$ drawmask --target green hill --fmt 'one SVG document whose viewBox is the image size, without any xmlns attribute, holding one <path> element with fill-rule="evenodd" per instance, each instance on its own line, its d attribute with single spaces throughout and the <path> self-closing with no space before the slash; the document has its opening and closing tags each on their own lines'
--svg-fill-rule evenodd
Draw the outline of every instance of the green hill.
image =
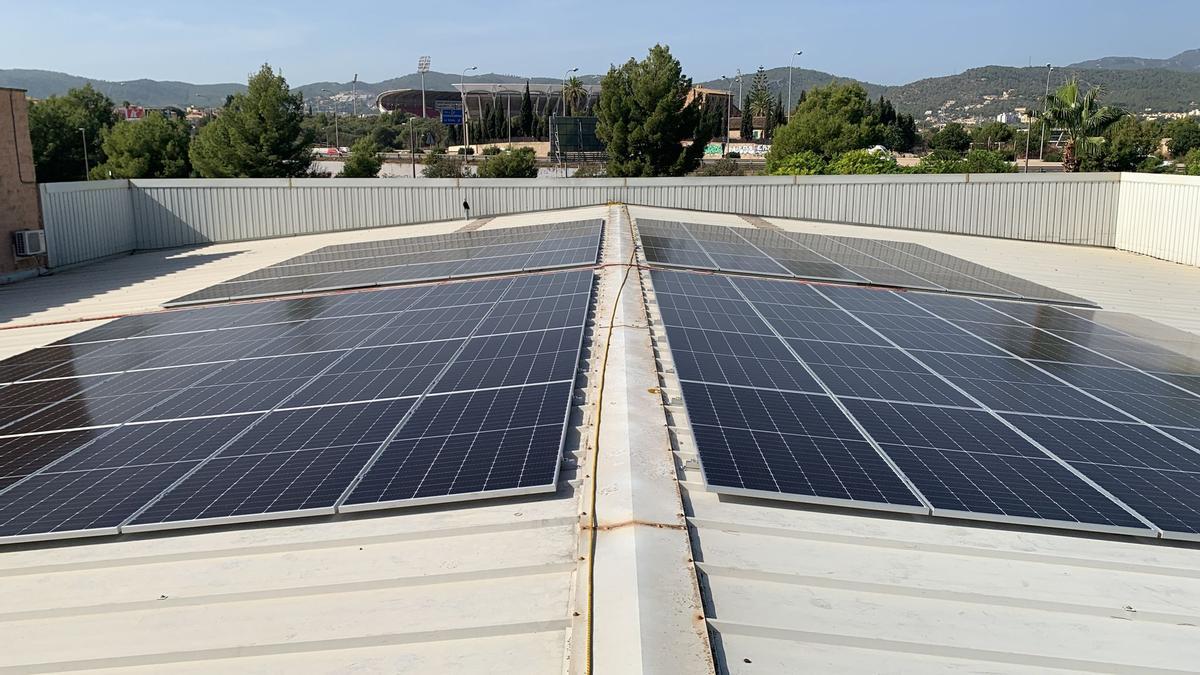
<svg viewBox="0 0 1200 675">
<path fill-rule="evenodd" d="M 972 115 L 992 116 L 1019 106 L 1038 105 L 1046 85 L 1046 71 L 1045 67 L 1025 68 L 989 66 L 969 70 L 957 75 L 920 80 L 906 85 L 886 88 L 885 94 L 901 110 L 923 116 L 924 111 L 944 109 L 961 116 Z M 1076 75 L 1084 84 L 1102 87 L 1105 92 L 1104 102 L 1134 112 L 1153 111 L 1185 111 L 1200 107 L 1200 73 L 1188 73 L 1158 69 L 1133 71 L 1115 70 L 1088 70 L 1068 67 L 1054 70 L 1051 77 L 1051 88 Z"/>
<path fill-rule="evenodd" d="M 1024 68 L 988 66 L 949 76 L 923 79 L 905 85 L 887 86 L 860 81 L 872 98 L 883 95 L 891 99 L 901 111 L 923 118 L 925 111 L 943 111 L 937 117 L 942 120 L 992 116 L 1022 106 L 1037 105 L 1045 86 L 1045 67 Z M 1132 111 L 1184 111 L 1200 108 L 1200 73 L 1185 70 L 1193 51 L 1165 60 L 1180 66 L 1176 69 L 1162 67 L 1134 70 L 1116 68 L 1112 59 L 1088 63 L 1109 63 L 1106 68 L 1067 67 L 1053 71 L 1052 86 L 1075 74 L 1086 84 L 1102 86 L 1106 92 L 1105 101 Z M 116 83 L 45 70 L 0 70 L 0 85 L 26 89 L 32 98 L 45 98 L 90 83 L 118 103 L 125 101 L 148 106 L 220 106 L 227 95 L 245 89 L 244 83 L 199 84 L 141 79 Z M 378 82 L 357 82 L 357 92 L 367 104 L 380 92 L 391 89 L 420 87 L 420 76 L 414 73 Z M 793 72 L 793 98 L 803 90 L 835 81 L 857 81 L 821 71 L 797 68 Z M 314 82 L 296 87 L 311 101 L 325 99 L 322 89 L 348 94 L 353 89 L 351 82 Z M 427 90 L 451 90 L 460 80 L 460 73 L 429 72 L 424 79 Z M 786 95 L 788 68 L 780 66 L 766 71 L 771 92 Z M 469 82 L 524 82 L 524 76 L 490 73 L 467 76 Z M 722 90 L 729 85 L 736 92 L 736 83 L 716 79 L 699 83 Z M 534 83 L 559 83 L 559 78 L 528 78 Z M 743 93 L 747 91 L 754 72 L 744 72 Z M 599 82 L 598 74 L 580 77 L 586 84 Z M 1196 61 L 1200 61 L 1200 50 L 1195 50 Z"/>
</svg>

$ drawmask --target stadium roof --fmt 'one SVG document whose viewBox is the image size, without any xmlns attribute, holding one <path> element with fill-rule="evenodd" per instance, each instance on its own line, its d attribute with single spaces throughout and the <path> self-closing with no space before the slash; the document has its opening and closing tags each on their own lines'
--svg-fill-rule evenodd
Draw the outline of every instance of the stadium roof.
<svg viewBox="0 0 1200 675">
<path fill-rule="evenodd" d="M 1193 544 L 823 507 L 717 494 L 705 487 L 692 436 L 679 428 L 684 406 L 666 354 L 659 302 L 647 276 L 620 265 L 633 254 L 629 217 L 754 228 L 739 216 L 612 205 L 472 221 L 478 231 L 596 218 L 607 220 L 581 391 L 566 443 L 566 468 L 552 494 L 415 507 L 399 511 L 15 545 L 0 549 L 0 581 L 6 636 L 0 667 L 27 673 L 70 670 L 322 672 L 405 670 L 428 672 L 583 672 L 590 637 L 595 672 L 1129 672 L 1187 672 L 1200 660 L 1200 578 Z M 459 221 L 139 253 L 0 288 L 0 358 L 22 353 L 131 314 L 160 311 L 160 304 L 326 246 L 453 233 L 465 226 Z M 1114 250 L 774 219 L 755 220 L 760 227 L 916 243 L 1161 324 L 1190 338 L 1200 333 L 1200 270 Z"/>
</svg>

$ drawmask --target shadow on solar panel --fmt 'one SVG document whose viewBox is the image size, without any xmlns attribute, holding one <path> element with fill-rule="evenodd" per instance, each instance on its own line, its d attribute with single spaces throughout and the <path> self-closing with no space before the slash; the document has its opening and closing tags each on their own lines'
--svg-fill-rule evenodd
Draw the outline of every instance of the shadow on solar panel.
<svg viewBox="0 0 1200 675">
<path fill-rule="evenodd" d="M 181 297 L 164 304 L 169 307 L 331 290 L 400 284 L 413 282 L 590 265 L 597 263 L 603 220 L 591 219 L 503 229 L 481 230 L 390 240 L 334 245 L 304 254 Z"/>
</svg>

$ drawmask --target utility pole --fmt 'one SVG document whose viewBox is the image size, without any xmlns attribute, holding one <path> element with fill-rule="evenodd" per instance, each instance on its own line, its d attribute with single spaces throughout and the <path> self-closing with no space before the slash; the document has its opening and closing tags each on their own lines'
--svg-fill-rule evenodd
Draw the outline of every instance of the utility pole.
<svg viewBox="0 0 1200 675">
<path fill-rule="evenodd" d="M 1029 160 L 1031 141 L 1032 112 L 1030 108 L 1026 110 L 1027 126 L 1027 141 L 1025 151 L 1024 173 L 1029 173 Z"/>
<path fill-rule="evenodd" d="M 789 64 L 788 75 L 788 99 L 786 115 L 786 122 L 790 124 L 790 115 L 794 105 L 794 100 L 792 97 L 792 72 L 793 70 L 795 57 L 803 54 L 803 51 L 797 51 L 792 54 Z"/>
<path fill-rule="evenodd" d="M 412 177 L 416 179 L 416 165 L 415 156 L 416 146 L 415 125 L 413 124 L 413 120 L 410 119 L 408 123 L 410 130 L 410 152 L 412 172 Z"/>
<path fill-rule="evenodd" d="M 467 151 L 470 147 L 469 136 L 469 110 L 465 96 L 465 73 L 477 70 L 477 66 L 472 66 L 463 70 L 460 79 L 460 94 L 463 106 L 464 152 L 464 159 L 469 163 Z"/>
<path fill-rule="evenodd" d="M 357 117 L 357 112 L 356 108 L 357 100 L 357 96 L 356 92 L 357 88 L 357 82 L 358 76 L 356 72 L 353 77 L 352 86 L 352 116 Z"/>
<path fill-rule="evenodd" d="M 425 84 L 425 74 L 430 70 L 431 60 L 430 56 L 420 56 L 418 62 L 418 71 L 420 75 L 421 82 L 422 104 L 421 117 L 426 119 L 426 107 Z"/>
<path fill-rule="evenodd" d="M 1039 161 L 1043 161 L 1043 157 L 1046 133 L 1046 125 L 1045 114 L 1048 104 L 1050 79 L 1053 68 L 1052 64 L 1047 63 L 1047 72 L 1045 92 L 1045 96 L 1043 100 L 1043 112 L 1041 136 L 1041 143 L 1039 149 Z"/>
<path fill-rule="evenodd" d="M 78 128 L 82 136 L 85 168 L 85 181 L 90 179 L 90 169 L 88 155 L 86 132 L 84 127 Z"/>
<path fill-rule="evenodd" d="M 333 92 L 324 88 L 320 91 L 330 94 L 331 103 L 330 104 L 330 108 L 334 118 L 335 136 L 335 147 L 339 155 L 341 151 L 340 140 L 340 136 L 338 128 L 338 112 L 336 106 L 336 99 L 333 98 Z"/>
<path fill-rule="evenodd" d="M 562 115 L 566 117 L 566 85 L 567 79 L 570 74 L 579 71 L 578 66 L 567 71 L 564 75 L 561 94 Z"/>
</svg>

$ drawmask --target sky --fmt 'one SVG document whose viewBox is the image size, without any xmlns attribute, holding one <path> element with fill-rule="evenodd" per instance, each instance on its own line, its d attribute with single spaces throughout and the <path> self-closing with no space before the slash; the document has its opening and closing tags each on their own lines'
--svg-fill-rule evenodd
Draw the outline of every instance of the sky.
<svg viewBox="0 0 1200 675">
<path fill-rule="evenodd" d="M 143 78 L 201 83 L 242 82 L 265 61 L 280 69 L 293 86 L 315 81 L 349 81 L 356 72 L 362 81 L 373 82 L 413 72 L 419 55 L 431 55 L 433 70 L 455 73 L 477 64 L 479 72 L 558 77 L 572 66 L 587 74 L 604 73 L 610 65 L 644 53 L 656 42 L 668 44 L 692 79 L 702 81 L 758 67 L 786 66 L 793 51 L 803 50 L 795 65 L 881 84 L 899 84 L 985 65 L 1065 64 L 1112 55 L 1164 58 L 1200 46 L 1200 3 L 1196 0 L 1098 0 L 1030 4 L 1009 0 L 761 0 L 757 2 L 648 0 L 456 2 L 217 0 L 160 3 L 35 0 L 0 0 L 0 13 L 8 29 L 0 43 L 0 68 L 35 68 L 115 81 Z"/>
</svg>

